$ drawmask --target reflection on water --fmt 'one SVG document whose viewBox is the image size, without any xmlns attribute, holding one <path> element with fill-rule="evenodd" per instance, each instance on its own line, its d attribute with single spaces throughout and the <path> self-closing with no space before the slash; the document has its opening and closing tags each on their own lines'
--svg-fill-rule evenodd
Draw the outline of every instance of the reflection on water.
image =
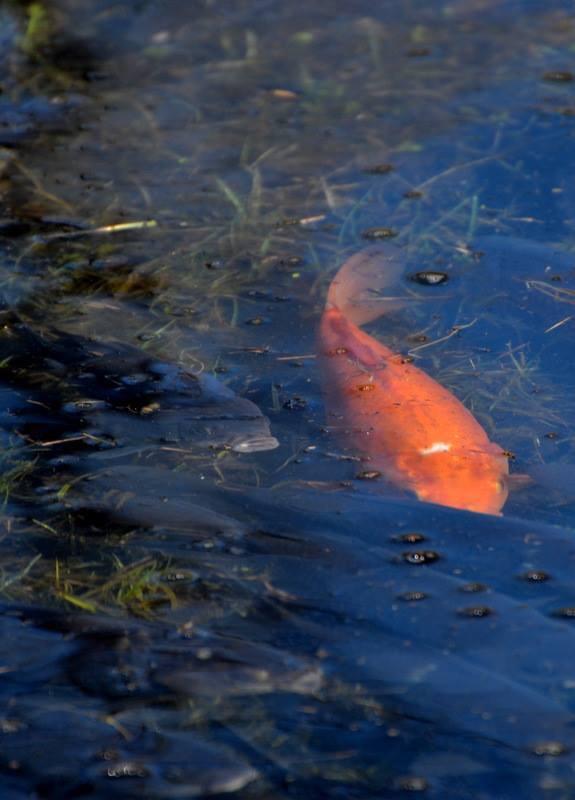
<svg viewBox="0 0 575 800">
<path fill-rule="evenodd" d="M 274 0 L 119 3 L 100 0 L 21 3 L 1 3 L 0 249 L 0 353 L 2 682 L 0 719 L 2 797 L 195 797 L 235 793 L 246 798 L 402 797 L 413 792 L 436 798 L 567 798 L 573 794 L 573 453 L 572 348 L 574 279 L 572 150 L 575 80 L 571 70 L 575 20 L 566 1 L 479 0 L 328 3 L 306 9 Z M 358 453 L 344 450 L 327 429 L 315 353 L 315 332 L 335 268 L 370 239 L 391 237 L 405 256 L 404 305 L 368 326 L 370 333 L 409 358 L 462 399 L 491 437 L 508 451 L 514 488 L 501 519 L 423 504 L 387 484 Z M 442 282 L 408 279 L 422 272 L 442 273 Z"/>
</svg>

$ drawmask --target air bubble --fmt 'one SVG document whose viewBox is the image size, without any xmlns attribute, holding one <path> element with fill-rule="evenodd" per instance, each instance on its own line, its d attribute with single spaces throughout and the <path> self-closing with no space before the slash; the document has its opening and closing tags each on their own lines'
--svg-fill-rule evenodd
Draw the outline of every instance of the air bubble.
<svg viewBox="0 0 575 800">
<path fill-rule="evenodd" d="M 411 280 L 422 285 L 433 286 L 439 285 L 448 281 L 448 274 L 444 272 L 428 270 L 415 273 L 409 277 Z"/>
<path fill-rule="evenodd" d="M 473 606 L 465 608 L 459 610 L 458 613 L 461 616 L 469 618 L 482 618 L 490 616 L 494 613 L 493 609 L 487 606 Z"/>
<path fill-rule="evenodd" d="M 408 551 L 402 554 L 403 561 L 413 565 L 420 565 L 432 563 L 436 561 L 440 558 L 439 554 L 433 551 Z"/>
</svg>

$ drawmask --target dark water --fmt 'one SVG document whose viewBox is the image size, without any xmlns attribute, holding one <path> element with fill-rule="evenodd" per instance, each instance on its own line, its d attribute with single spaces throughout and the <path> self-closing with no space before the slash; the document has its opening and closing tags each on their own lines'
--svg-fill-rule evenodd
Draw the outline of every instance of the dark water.
<svg viewBox="0 0 575 800">
<path fill-rule="evenodd" d="M 574 222 L 575 18 L 569 2 L 483 0 L 295 3 L 262 0 L 5 2 L 0 5 L 0 376 L 1 496 L 0 793 L 3 798 L 178 798 L 235 795 L 244 798 L 469 798 L 514 800 L 575 797 L 575 475 L 573 346 L 575 282 Z M 369 327 L 372 333 L 416 362 L 460 397 L 509 456 L 518 485 L 498 518 L 422 504 L 379 481 L 359 480 L 362 468 L 327 432 L 315 359 L 315 331 L 333 270 L 375 230 L 392 229 L 407 261 L 404 286 L 415 302 Z M 436 287 L 418 287 L 406 277 L 423 268 L 446 272 L 449 280 Z"/>
</svg>

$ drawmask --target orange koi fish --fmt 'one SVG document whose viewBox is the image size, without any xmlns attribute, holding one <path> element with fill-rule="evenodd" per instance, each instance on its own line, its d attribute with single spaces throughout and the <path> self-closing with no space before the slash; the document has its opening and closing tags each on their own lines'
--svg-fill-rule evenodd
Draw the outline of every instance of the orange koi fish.
<svg viewBox="0 0 575 800">
<path fill-rule="evenodd" d="M 385 309 L 386 297 L 375 297 L 375 291 L 393 284 L 403 270 L 401 251 L 391 243 L 364 249 L 346 261 L 331 283 L 319 330 L 319 348 L 323 371 L 329 423 L 358 454 L 369 459 L 370 466 L 398 487 L 412 491 L 420 500 L 475 512 L 499 514 L 508 494 L 508 463 L 501 447 L 491 442 L 480 424 L 453 394 L 411 363 L 357 327 L 379 317 Z M 387 308 L 398 307 L 397 299 L 387 298 Z"/>
</svg>

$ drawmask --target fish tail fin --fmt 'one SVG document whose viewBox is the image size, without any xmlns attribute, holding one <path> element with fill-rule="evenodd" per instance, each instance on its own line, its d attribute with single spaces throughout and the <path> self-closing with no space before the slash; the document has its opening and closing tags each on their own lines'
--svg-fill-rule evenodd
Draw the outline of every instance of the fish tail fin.
<svg viewBox="0 0 575 800">
<path fill-rule="evenodd" d="M 348 319 L 357 325 L 361 325 L 376 319 L 386 312 L 399 308 L 405 304 L 405 299 L 380 295 L 381 291 L 396 284 L 404 269 L 404 255 L 398 247 L 390 243 L 369 247 L 350 257 L 341 267 L 329 287 L 326 304 L 326 309 L 337 308 Z"/>
</svg>

